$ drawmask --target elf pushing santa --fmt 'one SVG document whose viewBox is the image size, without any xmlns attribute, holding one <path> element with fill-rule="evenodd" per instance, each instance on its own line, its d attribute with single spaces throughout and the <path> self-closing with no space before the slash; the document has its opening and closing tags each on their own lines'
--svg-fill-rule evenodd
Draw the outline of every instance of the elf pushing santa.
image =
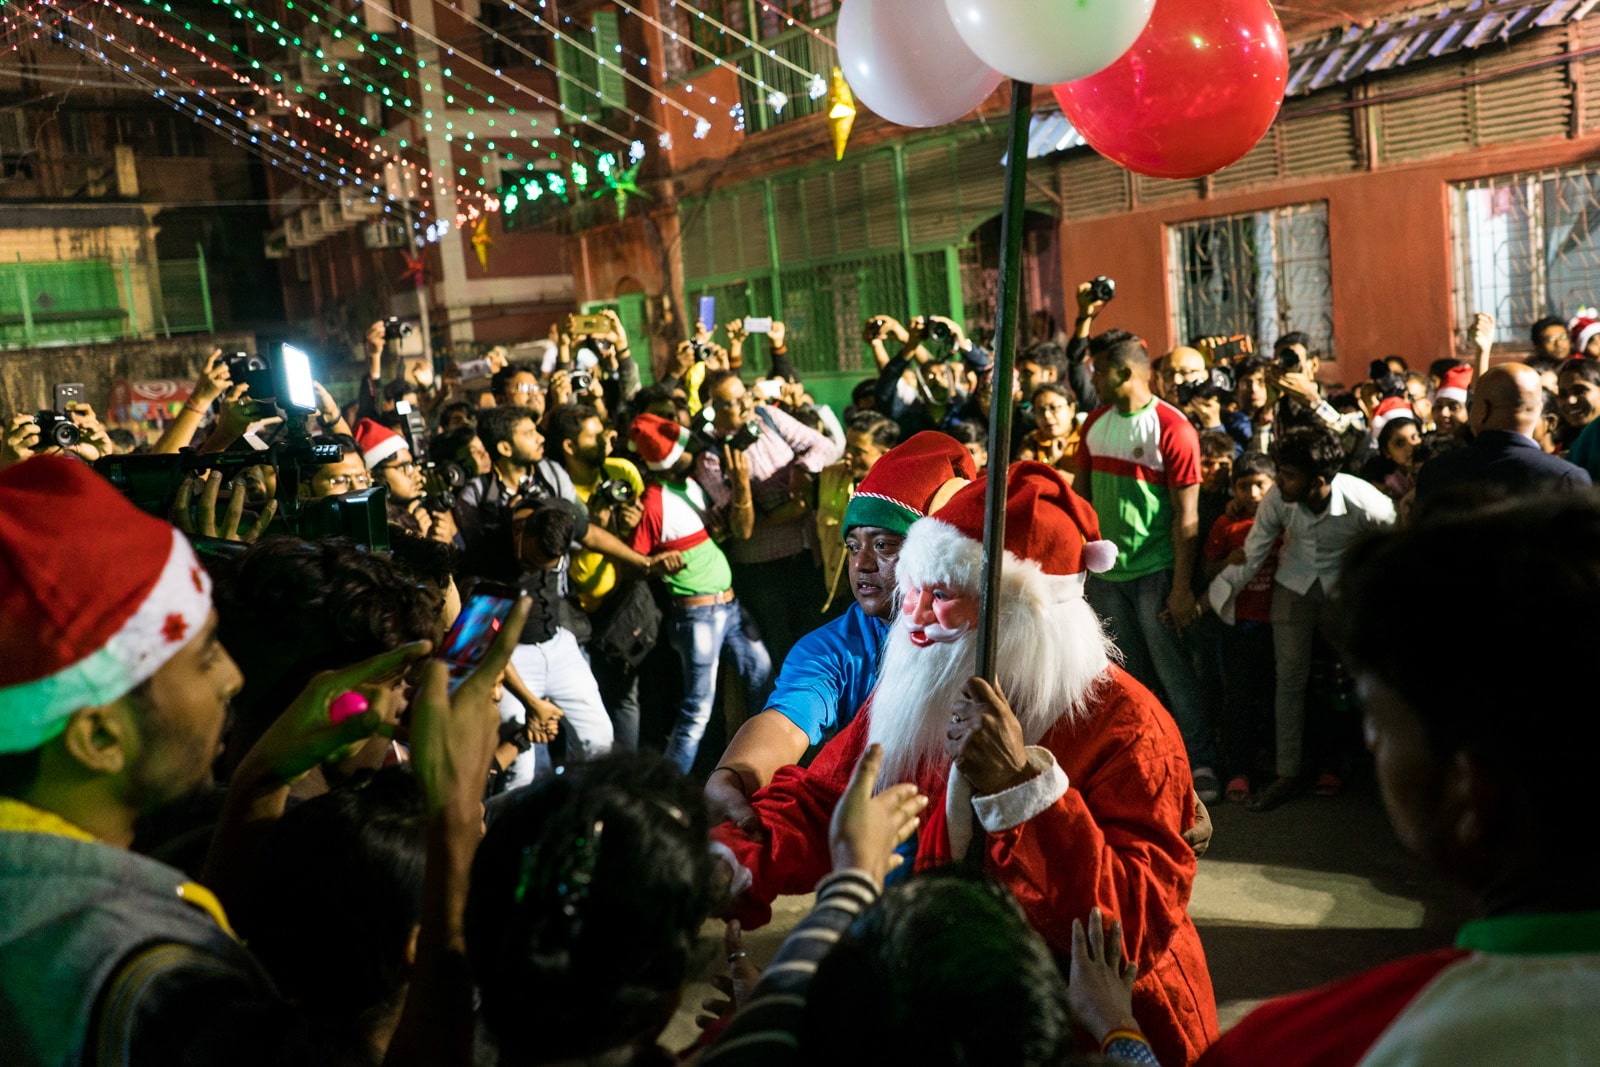
<svg viewBox="0 0 1600 1067">
<path fill-rule="evenodd" d="M 1165 1067 L 1193 1063 L 1218 1034 L 1213 992 L 1199 936 L 1186 912 L 1197 861 L 1182 836 L 1194 820 L 1190 770 L 1182 740 L 1171 717 L 1150 692 L 1113 662 L 1117 654 L 1083 595 L 1087 574 L 1110 567 L 1116 548 L 1100 538 L 1096 515 L 1055 470 L 1039 462 L 1018 462 L 1009 470 L 995 688 L 975 676 L 986 480 L 980 476 L 933 515 L 914 522 L 898 557 L 897 580 L 903 608 L 888 638 L 876 688 L 863 711 L 805 767 L 785 767 L 753 800 L 765 841 L 725 824 L 713 832 L 734 863 L 735 914 L 748 928 L 767 922 L 774 896 L 809 892 L 829 869 L 828 821 L 858 759 L 871 742 L 884 746 L 881 786 L 908 781 L 945 803 L 931 805 L 917 836 L 916 870 L 966 859 L 970 849 L 981 849 L 984 866 L 1008 888 L 1055 951 L 1070 952 L 1073 919 L 1087 919 L 1093 906 L 1121 922 L 1126 956 L 1138 966 L 1133 1012 Z"/>
</svg>

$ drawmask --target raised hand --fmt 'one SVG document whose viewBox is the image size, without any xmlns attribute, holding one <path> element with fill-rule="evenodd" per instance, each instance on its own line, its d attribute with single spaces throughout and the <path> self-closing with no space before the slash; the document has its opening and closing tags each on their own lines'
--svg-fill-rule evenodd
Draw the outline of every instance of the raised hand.
<svg viewBox="0 0 1600 1067">
<path fill-rule="evenodd" d="M 1101 1043 L 1113 1032 L 1125 1030 L 1139 1033 L 1140 1028 L 1132 1013 L 1132 991 L 1138 970 L 1123 958 L 1122 928 L 1119 921 L 1112 920 L 1107 931 L 1099 907 L 1091 909 L 1087 930 L 1081 919 L 1073 919 L 1073 942 L 1067 998 L 1073 1016 Z"/>
<path fill-rule="evenodd" d="M 276 513 L 278 504 L 276 499 L 268 500 L 253 523 L 244 529 L 240 529 L 248 493 L 242 476 L 233 480 L 229 500 L 220 525 L 217 516 L 217 505 L 223 478 L 222 471 L 213 469 L 205 479 L 198 506 L 198 515 L 192 515 L 190 505 L 193 493 L 194 479 L 184 478 L 175 495 L 170 521 L 186 534 L 252 544 L 265 532 Z"/>
<path fill-rule="evenodd" d="M 453 814 L 469 819 L 478 818 L 483 790 L 498 741 L 500 718 L 493 692 L 497 680 L 506 669 L 531 609 L 532 600 L 521 598 L 477 668 L 450 694 L 448 666 L 437 658 L 426 663 L 411 711 L 411 758 L 430 814 L 449 809 Z"/>
<path fill-rule="evenodd" d="M 332 723 L 329 709 L 337 697 L 402 671 L 431 650 L 431 641 L 419 641 L 373 656 L 354 665 L 316 674 L 286 711 L 277 718 L 246 755 L 236 779 L 258 780 L 271 787 L 290 783 L 349 748 L 360 745 L 383 725 L 381 712 L 374 708 Z"/>
<path fill-rule="evenodd" d="M 895 850 L 915 833 L 929 800 L 911 782 L 893 785 L 874 796 L 873 791 L 882 765 L 882 747 L 873 743 L 862 755 L 832 817 L 829 833 L 830 852 L 835 870 L 860 869 L 880 883 L 887 873 L 901 865 L 903 858 Z"/>
<path fill-rule="evenodd" d="M 6 428 L 3 441 L 0 445 L 0 470 L 32 456 L 39 447 L 40 429 L 33 415 L 26 414 L 17 414 L 12 416 L 10 423 Z"/>
<path fill-rule="evenodd" d="M 231 384 L 230 372 L 220 349 L 213 349 L 209 355 L 191 390 L 189 403 L 202 412 L 212 404 Z"/>
</svg>

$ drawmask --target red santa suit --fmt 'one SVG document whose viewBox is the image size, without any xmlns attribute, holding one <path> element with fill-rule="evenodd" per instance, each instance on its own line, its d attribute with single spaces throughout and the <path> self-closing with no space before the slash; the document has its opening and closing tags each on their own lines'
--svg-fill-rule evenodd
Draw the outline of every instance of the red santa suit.
<svg viewBox="0 0 1600 1067">
<path fill-rule="evenodd" d="M 1164 1067 L 1194 1063 L 1217 1036 L 1214 996 L 1200 940 L 1186 910 L 1197 862 L 1181 835 L 1193 824 L 1192 778 L 1181 736 L 1169 714 L 1139 682 L 1106 660 L 1098 621 L 1081 596 L 1085 568 L 1108 562 L 1093 511 L 1045 464 L 1018 463 L 1010 473 L 1003 597 L 1026 606 L 1002 617 L 999 679 L 1020 719 L 1035 777 L 1003 792 L 973 798 L 965 779 L 937 760 L 915 776 L 922 793 L 947 803 L 930 805 L 918 837 L 915 870 L 926 870 L 962 857 L 971 841 L 973 814 L 981 827 L 985 867 L 1011 890 L 1036 928 L 1057 953 L 1070 953 L 1073 919 L 1086 920 L 1093 906 L 1122 923 L 1125 953 L 1138 967 L 1133 1011 Z M 758 843 L 726 824 L 713 832 L 736 862 L 736 914 L 747 928 L 766 923 L 775 896 L 809 892 L 829 870 L 828 823 L 860 756 L 875 734 L 872 703 L 805 768 L 785 767 L 752 800 L 768 839 Z M 896 570 L 902 593 L 930 580 L 976 590 L 981 563 L 983 479 L 958 493 L 936 516 L 913 525 Z M 1081 678 L 1066 700 L 1038 677 L 1070 678 L 1072 671 L 1052 671 L 1040 658 L 1075 657 Z M 906 676 L 892 677 L 893 635 L 875 700 L 887 700 L 886 689 L 910 685 Z M 1007 665 L 1007 650 L 1019 653 L 1019 663 Z M 1025 622 L 1030 605 L 1043 615 Z M 950 709 L 934 708 L 942 722 Z"/>
</svg>

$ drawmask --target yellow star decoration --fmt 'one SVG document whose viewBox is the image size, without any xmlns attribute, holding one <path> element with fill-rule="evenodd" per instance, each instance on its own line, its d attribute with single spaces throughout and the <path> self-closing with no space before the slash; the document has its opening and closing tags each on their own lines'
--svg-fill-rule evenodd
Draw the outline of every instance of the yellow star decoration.
<svg viewBox="0 0 1600 1067">
<path fill-rule="evenodd" d="M 488 214 L 482 214 L 478 219 L 471 238 L 471 242 L 479 260 L 481 268 L 486 271 L 488 251 L 493 242 L 488 231 Z"/>
<path fill-rule="evenodd" d="M 829 94 L 828 121 L 832 132 L 837 162 L 842 159 L 856 115 L 856 108 L 852 92 L 840 68 L 834 67 Z"/>
</svg>

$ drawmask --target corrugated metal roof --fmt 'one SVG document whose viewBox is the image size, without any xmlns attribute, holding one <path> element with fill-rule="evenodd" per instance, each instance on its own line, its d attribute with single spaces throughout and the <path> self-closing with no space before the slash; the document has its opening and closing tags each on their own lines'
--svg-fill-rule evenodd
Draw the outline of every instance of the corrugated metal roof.
<svg viewBox="0 0 1600 1067">
<path fill-rule="evenodd" d="M 1286 97 L 1308 94 L 1375 73 L 1397 70 L 1411 63 L 1503 42 L 1530 31 L 1584 18 L 1600 0 L 1457 0 L 1378 19 L 1369 25 L 1334 30 L 1291 46 Z"/>
<path fill-rule="evenodd" d="M 1582 19 L 1600 4 L 1600 0 L 1455 0 L 1378 19 L 1368 25 L 1333 30 L 1291 46 L 1285 98 L 1304 95 L 1377 73 L 1397 71 L 1409 64 L 1506 41 L 1524 33 Z M 1034 114 L 1030 127 L 1029 158 L 1039 158 L 1084 145 L 1082 138 L 1058 109 Z"/>
</svg>

